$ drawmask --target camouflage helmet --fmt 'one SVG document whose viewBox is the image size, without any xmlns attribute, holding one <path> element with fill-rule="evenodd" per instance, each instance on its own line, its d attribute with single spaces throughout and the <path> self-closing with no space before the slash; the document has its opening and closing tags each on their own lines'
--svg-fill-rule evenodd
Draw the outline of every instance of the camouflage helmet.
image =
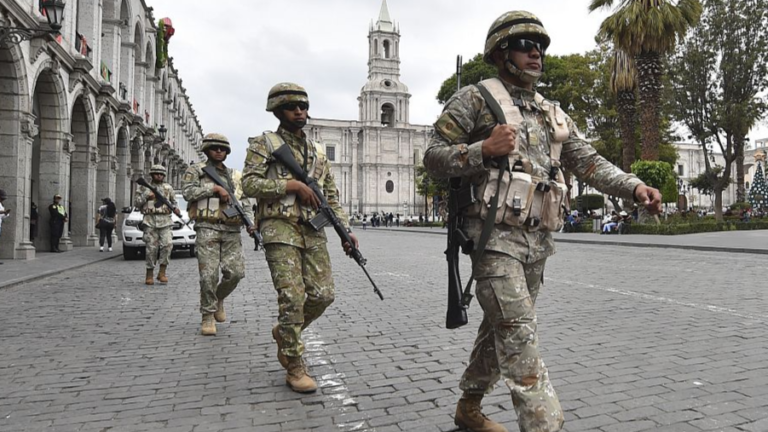
<svg viewBox="0 0 768 432">
<path fill-rule="evenodd" d="M 492 64 L 491 55 L 504 41 L 516 36 L 528 36 L 538 40 L 542 44 L 545 49 L 550 45 L 551 40 L 541 21 L 532 13 L 524 11 L 511 11 L 501 15 L 500 17 L 496 19 L 490 28 L 487 36 L 483 58 L 486 63 Z"/>
<path fill-rule="evenodd" d="M 279 83 L 271 88 L 268 94 L 268 98 L 266 110 L 272 112 L 278 107 L 285 104 L 303 102 L 309 104 L 308 94 L 304 88 L 297 84 L 293 83 Z"/>
<path fill-rule="evenodd" d="M 231 151 L 230 143 L 227 137 L 221 134 L 215 133 L 209 133 L 204 136 L 201 151 L 204 152 L 209 148 L 215 146 L 220 146 L 226 148 L 228 155 Z"/>
<path fill-rule="evenodd" d="M 161 174 L 166 177 L 166 168 L 162 165 L 157 164 L 152 166 L 150 170 L 150 175 L 155 174 Z"/>
</svg>

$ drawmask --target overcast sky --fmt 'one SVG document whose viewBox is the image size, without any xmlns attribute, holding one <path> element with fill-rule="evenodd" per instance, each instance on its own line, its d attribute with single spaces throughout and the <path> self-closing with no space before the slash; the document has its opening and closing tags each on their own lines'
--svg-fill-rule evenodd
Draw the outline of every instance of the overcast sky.
<svg viewBox="0 0 768 432">
<path fill-rule="evenodd" d="M 277 120 L 265 109 L 268 90 L 276 83 L 286 81 L 299 83 L 307 89 L 311 103 L 310 115 L 319 118 L 358 120 L 358 96 L 367 79 L 368 39 L 369 24 L 378 18 L 382 0 L 147 0 L 147 4 L 155 9 L 155 18 L 170 17 L 176 30 L 169 47 L 169 53 L 179 71 L 205 133 L 218 132 L 228 136 L 234 146 L 227 165 L 240 169 L 243 163 L 248 138 L 277 128 Z M 442 109 L 435 98 L 442 82 L 455 72 L 456 55 L 461 54 L 467 60 L 482 51 L 487 31 L 493 21 L 504 12 L 516 8 L 527 8 L 542 20 L 553 40 L 548 53 L 557 54 L 583 53 L 595 47 L 594 35 L 608 11 L 588 13 L 589 0 L 546 0 L 530 1 L 468 0 L 387 0 L 391 17 L 401 28 L 401 81 L 409 87 L 411 95 L 411 124 L 432 124 Z M 768 130 L 764 126 L 750 135 L 752 139 L 768 137 Z"/>
</svg>

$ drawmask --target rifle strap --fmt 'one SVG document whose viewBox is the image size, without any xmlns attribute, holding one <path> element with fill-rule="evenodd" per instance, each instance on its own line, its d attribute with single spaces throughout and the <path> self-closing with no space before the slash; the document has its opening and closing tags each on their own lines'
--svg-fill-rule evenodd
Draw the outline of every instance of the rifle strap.
<svg viewBox="0 0 768 432">
<path fill-rule="evenodd" d="M 471 299 L 471 288 L 475 277 L 475 273 L 484 253 L 494 227 L 502 181 L 505 173 L 508 169 L 509 164 L 508 157 L 506 157 L 495 158 L 500 172 L 498 177 L 496 191 L 489 204 L 488 210 L 481 234 L 473 254 L 473 263 L 472 272 L 464 290 L 463 297 L 463 302 L 466 307 Z M 507 124 L 506 117 L 501 107 L 498 102 L 486 88 L 480 82 L 476 86 L 480 92 L 489 108 L 496 118 L 499 124 Z"/>
</svg>

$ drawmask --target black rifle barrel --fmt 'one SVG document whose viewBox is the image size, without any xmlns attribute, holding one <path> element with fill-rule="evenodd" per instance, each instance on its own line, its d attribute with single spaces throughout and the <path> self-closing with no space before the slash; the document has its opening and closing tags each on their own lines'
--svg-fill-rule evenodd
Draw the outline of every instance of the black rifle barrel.
<svg viewBox="0 0 768 432">
<path fill-rule="evenodd" d="M 384 299 L 383 295 L 365 268 L 367 261 L 359 250 L 355 245 L 352 239 L 334 211 L 329 205 L 316 180 L 308 175 L 300 166 L 294 157 L 289 145 L 283 145 L 272 153 L 272 157 L 286 167 L 291 174 L 298 180 L 310 187 L 320 202 L 319 210 L 323 213 L 333 226 L 336 233 L 341 239 L 343 244 L 348 244 L 351 248 L 349 254 L 363 270 L 366 275 L 373 286 L 374 291 L 382 301 Z"/>
</svg>

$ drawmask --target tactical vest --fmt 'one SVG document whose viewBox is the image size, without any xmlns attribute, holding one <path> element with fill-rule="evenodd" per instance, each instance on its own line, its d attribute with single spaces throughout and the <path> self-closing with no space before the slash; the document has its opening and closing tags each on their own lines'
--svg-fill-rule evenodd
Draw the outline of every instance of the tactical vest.
<svg viewBox="0 0 768 432">
<path fill-rule="evenodd" d="M 291 219 L 295 220 L 300 218 L 307 221 L 311 220 L 316 214 L 314 209 L 302 205 L 296 194 L 287 194 L 281 198 L 272 200 L 260 198 L 258 208 L 258 219 L 273 218 Z M 307 169 L 309 176 L 313 178 L 322 186 L 325 180 L 324 170 L 327 160 L 321 145 L 314 141 L 308 139 L 310 144 L 308 157 L 312 156 L 313 162 Z M 283 165 L 272 158 L 267 161 L 269 165 L 266 175 L 267 179 L 276 180 L 291 180 L 296 178 Z M 281 146 L 287 144 L 279 134 L 271 132 L 265 132 L 267 149 L 270 155 Z"/>
<path fill-rule="evenodd" d="M 155 207 L 155 199 L 147 200 L 147 201 L 141 209 L 141 213 L 145 215 L 167 215 L 171 214 L 171 210 L 165 205 L 159 207 Z M 155 186 L 154 182 L 153 185 L 160 193 L 164 194 L 166 199 L 170 201 L 171 197 L 168 193 L 168 191 L 165 187 L 165 182 Z M 173 192 L 171 189 L 171 193 Z"/>
<path fill-rule="evenodd" d="M 565 114 L 559 106 L 543 98 L 540 94 L 536 93 L 534 98 L 547 125 L 547 137 L 550 150 L 551 175 L 544 177 L 534 175 L 531 161 L 525 158 L 516 150 L 509 155 L 509 170 L 502 174 L 499 169 L 490 169 L 475 186 L 475 196 L 479 198 L 475 204 L 467 209 L 467 216 L 485 220 L 491 200 L 497 192 L 499 175 L 503 175 L 499 191 L 499 199 L 494 224 L 502 224 L 514 227 L 524 227 L 530 231 L 557 231 L 562 228 L 564 215 L 567 205 L 567 188 L 561 168 L 560 157 L 564 141 L 568 139 L 570 133 Z M 524 119 L 521 109 L 537 110 L 520 100 L 515 101 L 498 77 L 480 82 L 500 105 L 508 124 L 515 127 L 520 135 L 525 129 L 523 125 Z"/>
<path fill-rule="evenodd" d="M 223 212 L 229 208 L 228 204 L 221 201 L 218 196 L 208 197 L 192 202 L 188 206 L 188 210 L 189 218 L 197 222 L 203 222 L 215 224 L 222 224 L 235 226 L 239 226 L 243 223 L 239 217 L 227 218 Z M 207 189 L 213 189 L 215 183 L 200 168 L 198 171 L 200 186 Z M 222 177 L 230 184 L 230 190 L 236 190 L 232 186 L 233 181 L 232 176 L 232 169 L 227 168 L 227 175 Z"/>
</svg>

